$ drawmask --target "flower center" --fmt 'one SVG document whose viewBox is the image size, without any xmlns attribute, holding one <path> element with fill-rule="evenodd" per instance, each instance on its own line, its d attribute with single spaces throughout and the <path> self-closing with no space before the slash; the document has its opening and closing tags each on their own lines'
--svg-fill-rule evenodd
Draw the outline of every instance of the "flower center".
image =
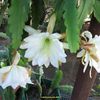
<svg viewBox="0 0 100 100">
<path fill-rule="evenodd" d="M 45 42 L 48 46 L 49 45 L 51 41 L 49 37 L 48 36 L 45 40 Z"/>
<path fill-rule="evenodd" d="M 46 37 L 43 42 L 43 46 L 42 49 L 44 53 L 49 54 L 49 52 L 52 40 L 51 42 L 51 39 L 48 37 Z"/>
</svg>

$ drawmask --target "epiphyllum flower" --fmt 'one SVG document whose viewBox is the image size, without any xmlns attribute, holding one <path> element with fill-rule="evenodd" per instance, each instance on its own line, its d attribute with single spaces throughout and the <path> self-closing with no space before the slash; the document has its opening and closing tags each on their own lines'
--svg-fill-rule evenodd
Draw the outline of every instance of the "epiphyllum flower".
<svg viewBox="0 0 100 100">
<path fill-rule="evenodd" d="M 47 32 L 41 32 L 41 33 L 28 26 L 27 27 L 26 25 L 25 30 L 31 35 L 29 36 L 24 39 L 24 43 L 21 45 L 21 49 L 27 49 L 25 53 L 25 57 L 29 59 L 30 60 L 32 60 L 32 65 L 40 65 L 38 66 L 46 65 L 44 66 L 48 67 L 50 63 L 55 67 L 58 67 L 59 66 L 58 63 L 61 62 L 65 63 L 66 61 L 65 57 L 67 56 L 64 51 L 63 44 L 63 43 L 59 41 L 59 39 L 61 36 L 61 35 L 57 33 L 51 34 L 50 34 Z"/>
<path fill-rule="evenodd" d="M 93 66 L 99 74 L 100 72 L 100 36 L 95 35 L 94 39 L 93 37 L 92 39 L 92 34 L 88 31 L 86 31 L 82 33 L 82 37 L 85 39 L 81 41 L 82 43 L 81 47 L 82 49 L 77 55 L 77 57 L 82 57 L 82 64 L 85 66 L 83 72 L 85 72 L 88 65 L 91 67 L 90 72 L 90 78 L 91 76 L 91 71 Z"/>
<path fill-rule="evenodd" d="M 30 79 L 29 74 L 26 68 L 19 66 L 17 64 L 19 61 L 20 57 L 19 53 L 17 53 L 14 60 L 13 64 L 9 66 L 1 68 L 0 71 L 0 86 L 4 89 L 9 86 L 10 86 L 14 89 L 15 89 L 20 86 L 25 88 L 27 83 L 32 84 L 31 80 Z"/>
</svg>

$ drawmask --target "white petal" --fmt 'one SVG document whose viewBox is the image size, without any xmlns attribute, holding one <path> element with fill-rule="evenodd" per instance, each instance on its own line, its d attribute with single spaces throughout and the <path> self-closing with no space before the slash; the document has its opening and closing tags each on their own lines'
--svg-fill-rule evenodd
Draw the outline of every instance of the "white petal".
<svg viewBox="0 0 100 100">
<path fill-rule="evenodd" d="M 61 58 L 60 56 L 59 61 L 65 63 L 66 63 L 66 59 L 63 57 Z"/>
<path fill-rule="evenodd" d="M 69 49 L 69 47 L 68 43 L 63 43 L 63 48 L 65 49 Z"/>
<path fill-rule="evenodd" d="M 51 56 L 50 59 L 52 65 L 57 68 L 59 67 L 57 59 L 53 56 Z"/>
<path fill-rule="evenodd" d="M 92 66 L 95 68 L 98 73 L 100 73 L 100 62 L 96 62 L 96 61 L 92 59 L 91 62 L 92 62 Z"/>
<path fill-rule="evenodd" d="M 87 68 L 89 63 L 88 59 L 87 62 L 86 62 L 83 70 L 84 74 Z"/>
<path fill-rule="evenodd" d="M 58 63 L 59 61 L 64 62 L 66 62 L 66 59 L 67 55 L 66 55 L 64 50 L 63 43 L 58 40 L 58 39 L 60 36 L 61 35 L 57 33 L 51 34 L 50 34 L 47 32 L 42 32 L 41 34 L 37 34 L 31 35 L 28 37 L 24 39 L 25 43 L 22 47 L 23 48 L 27 49 L 25 53 L 25 57 L 32 60 L 32 65 L 40 65 L 38 66 L 46 65 L 44 66 L 48 67 L 50 63 L 51 61 L 51 63 L 54 67 L 58 67 L 59 66 Z M 46 43 L 45 44 L 45 39 L 48 38 L 50 39 L 50 44 Z"/>
<path fill-rule="evenodd" d="M 77 57 L 82 57 L 84 55 L 85 51 L 83 48 L 82 50 L 77 53 Z"/>
<path fill-rule="evenodd" d="M 20 46 L 21 49 L 25 49 L 29 48 L 33 46 L 33 42 L 27 43 L 29 42 L 23 42 Z"/>
<path fill-rule="evenodd" d="M 89 62 L 89 55 L 90 54 L 86 53 L 84 61 L 84 66 L 85 64 L 83 71 L 84 72 L 85 72 L 88 66 Z"/>
<path fill-rule="evenodd" d="M 90 41 L 92 39 L 92 35 L 91 32 L 87 31 L 84 31 L 82 34 L 82 36 L 88 38 Z"/>
<path fill-rule="evenodd" d="M 35 42 L 40 40 L 42 37 L 41 38 L 42 34 L 34 34 L 32 35 L 31 35 L 25 38 L 24 41 L 26 42 L 30 42 L 28 43 L 33 42 L 33 44 L 35 40 Z"/>
<path fill-rule="evenodd" d="M 95 68 L 98 73 L 100 73 L 100 62 L 98 62 L 98 66 Z"/>
<path fill-rule="evenodd" d="M 3 83 L 0 83 L 1 86 L 3 86 L 1 87 L 5 89 L 6 87 L 10 86 L 15 89 L 19 86 L 24 87 L 25 87 L 27 83 L 32 84 L 32 83 L 29 76 L 27 71 L 24 67 L 18 66 L 12 66 L 14 67 L 10 66 L 12 67 L 6 75 L 5 79 L 1 82 Z M 3 68 L 2 67 L 2 69 L 3 69 Z M 1 74 L 1 73 L 0 72 L 0 74 Z M 4 74 L 5 76 L 5 73 Z"/>
<path fill-rule="evenodd" d="M 34 59 L 32 61 L 32 65 L 35 66 L 39 63 Z"/>
<path fill-rule="evenodd" d="M 38 34 L 39 32 L 33 28 L 27 25 L 26 25 L 24 29 L 24 30 L 30 34 L 30 35 L 34 34 Z"/>
<path fill-rule="evenodd" d="M 91 66 L 89 73 L 91 79 L 92 77 L 92 67 Z"/>
<path fill-rule="evenodd" d="M 52 35 L 51 33 L 51 38 L 56 39 L 60 39 L 61 38 L 61 34 L 57 33 L 53 33 Z"/>
</svg>

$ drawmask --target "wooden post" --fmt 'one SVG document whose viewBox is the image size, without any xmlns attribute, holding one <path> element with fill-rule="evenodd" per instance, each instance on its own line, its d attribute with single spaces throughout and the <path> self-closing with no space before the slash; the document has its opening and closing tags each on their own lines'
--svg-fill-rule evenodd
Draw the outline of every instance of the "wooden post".
<svg viewBox="0 0 100 100">
<path fill-rule="evenodd" d="M 73 91 L 72 93 L 71 100 L 88 100 L 89 95 L 93 85 L 96 78 L 97 73 L 95 69 L 93 67 L 92 74 L 92 78 L 89 77 L 89 72 L 90 68 L 89 67 L 87 68 L 85 73 L 83 73 L 83 69 L 84 67 L 80 62 L 80 64 L 77 76 Z M 99 24 L 95 18 L 94 16 L 91 21 L 90 28 L 88 29 L 92 32 L 90 33 L 93 33 L 93 35 L 97 34 L 100 35 L 100 22 Z"/>
</svg>

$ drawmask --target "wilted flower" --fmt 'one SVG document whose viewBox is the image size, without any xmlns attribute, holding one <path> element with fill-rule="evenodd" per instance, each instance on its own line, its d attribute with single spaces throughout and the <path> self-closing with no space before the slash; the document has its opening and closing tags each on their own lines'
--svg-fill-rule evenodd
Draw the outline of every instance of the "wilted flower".
<svg viewBox="0 0 100 100">
<path fill-rule="evenodd" d="M 21 45 L 21 49 L 27 49 L 25 53 L 25 57 L 29 59 L 30 60 L 32 60 L 32 65 L 40 65 L 38 66 L 46 65 L 44 66 L 48 67 L 50 63 L 55 67 L 58 67 L 59 66 L 58 63 L 61 62 L 65 63 L 66 62 L 66 58 L 65 57 L 67 56 L 64 51 L 63 43 L 59 41 L 59 39 L 61 36 L 61 35 L 57 33 L 51 34 L 50 34 L 47 32 L 41 32 L 41 33 L 28 26 L 26 26 L 25 29 L 29 34 L 30 32 L 30 36 L 29 36 L 24 39 L 24 43 Z"/>
<path fill-rule="evenodd" d="M 82 64 L 85 66 L 83 72 L 85 72 L 88 65 L 91 67 L 90 72 L 90 78 L 91 76 L 91 71 L 93 66 L 99 74 L 100 72 L 100 36 L 95 35 L 95 37 L 93 38 L 91 33 L 88 31 L 86 31 L 82 33 L 82 37 L 85 39 L 80 42 L 82 42 L 81 46 L 82 50 L 77 54 L 77 57 L 82 57 Z"/>
<path fill-rule="evenodd" d="M 32 82 L 31 82 L 29 74 L 27 69 L 21 66 L 18 66 L 17 63 L 19 62 L 20 56 L 18 52 L 17 53 L 14 60 L 13 64 L 9 66 L 4 67 L 0 69 L 0 86 L 4 89 L 9 86 L 10 86 L 14 89 L 15 89 L 20 86 L 25 88 L 27 83 L 32 84 Z"/>
</svg>

